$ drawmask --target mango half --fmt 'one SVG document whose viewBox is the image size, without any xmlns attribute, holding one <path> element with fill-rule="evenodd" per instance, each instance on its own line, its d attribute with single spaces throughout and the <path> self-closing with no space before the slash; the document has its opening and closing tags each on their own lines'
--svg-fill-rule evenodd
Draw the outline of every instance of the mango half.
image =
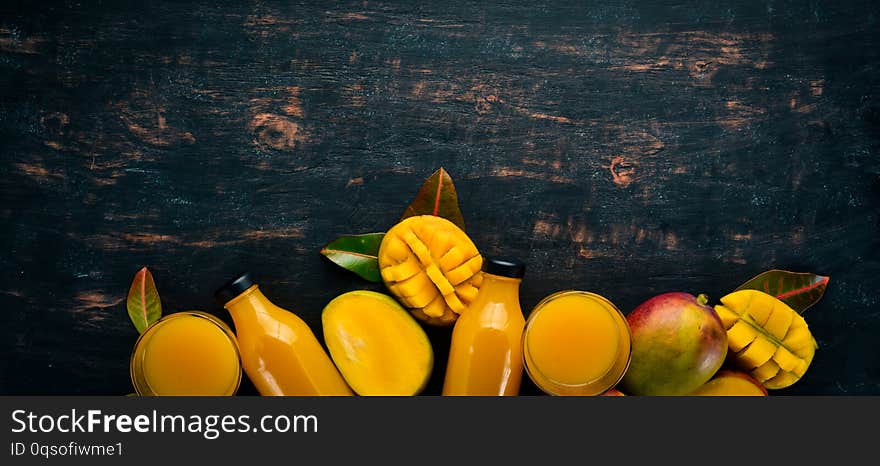
<svg viewBox="0 0 880 466">
<path fill-rule="evenodd" d="M 433 368 L 433 350 L 427 335 L 418 322 L 391 297 L 380 293 L 369 291 L 352 291 L 338 296 L 326 305 L 322 313 L 323 335 L 331 357 L 342 375 L 354 392 L 366 396 L 411 396 L 419 393 L 427 383 Z"/>
<path fill-rule="evenodd" d="M 813 359 L 817 344 L 804 319 L 786 304 L 775 297 L 757 290 L 740 290 L 724 296 L 715 308 L 727 332 L 729 348 L 733 362 L 740 368 L 748 372 L 768 389 L 779 389 L 787 387 L 798 381 L 805 373 Z"/>
<path fill-rule="evenodd" d="M 387 231 L 381 243 L 378 255 L 378 261 L 382 278 L 390 292 L 413 313 L 414 317 L 433 325 L 451 325 L 457 317 L 476 296 L 482 281 L 482 258 L 473 242 L 460 228 L 445 218 L 429 215 L 408 217 Z"/>
</svg>

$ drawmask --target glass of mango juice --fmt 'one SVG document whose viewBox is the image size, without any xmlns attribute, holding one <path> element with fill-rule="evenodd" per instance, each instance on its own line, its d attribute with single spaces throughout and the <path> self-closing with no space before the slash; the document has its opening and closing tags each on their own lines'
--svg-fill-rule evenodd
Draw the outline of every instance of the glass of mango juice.
<svg viewBox="0 0 880 466">
<path fill-rule="evenodd" d="M 130 376 L 137 394 L 143 396 L 227 396 L 236 394 L 241 381 L 241 364 L 238 346 L 233 332 L 223 321 L 209 314 L 198 311 L 184 311 L 166 315 L 151 325 L 141 334 L 136 343 L 130 361 Z"/>
<path fill-rule="evenodd" d="M 599 395 L 612 388 L 621 380 L 629 365 L 631 354 L 631 333 L 626 319 L 616 306 L 604 297 L 590 292 L 570 290 L 558 292 L 548 296 L 538 303 L 530 314 L 523 333 L 523 362 L 527 373 L 534 383 L 547 394 L 565 396 L 584 396 Z"/>
</svg>

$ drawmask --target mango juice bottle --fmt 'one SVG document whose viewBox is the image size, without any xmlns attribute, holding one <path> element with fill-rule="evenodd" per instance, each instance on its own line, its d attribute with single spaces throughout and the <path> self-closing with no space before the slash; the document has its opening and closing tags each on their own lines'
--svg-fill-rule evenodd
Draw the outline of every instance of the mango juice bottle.
<svg viewBox="0 0 880 466">
<path fill-rule="evenodd" d="M 519 300 L 519 288 L 525 269 L 522 263 L 508 259 L 490 258 L 484 262 L 482 286 L 477 296 L 455 323 L 452 338 L 442 394 L 446 396 L 518 396 L 523 371 L 521 345 L 522 334 L 525 323 Z"/>
<path fill-rule="evenodd" d="M 295 314 L 277 306 L 267 299 L 249 274 L 244 274 L 226 283 L 214 295 L 230 313 L 234 321 L 243 369 L 262 396 L 337 396 L 352 395 L 351 391 L 333 363 L 307 324 Z"/>
</svg>

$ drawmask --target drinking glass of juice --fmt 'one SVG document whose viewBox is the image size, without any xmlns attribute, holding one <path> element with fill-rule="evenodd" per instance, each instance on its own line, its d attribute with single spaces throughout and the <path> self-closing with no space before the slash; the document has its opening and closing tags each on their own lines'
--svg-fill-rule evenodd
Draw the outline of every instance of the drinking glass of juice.
<svg viewBox="0 0 880 466">
<path fill-rule="evenodd" d="M 223 321 L 209 314 L 198 311 L 185 311 L 168 315 L 158 320 L 145 330 L 137 340 L 130 361 L 130 376 L 137 394 L 145 396 L 216 396 L 233 395 L 237 392 L 241 379 L 241 367 L 239 351 L 233 332 Z"/>
<path fill-rule="evenodd" d="M 529 316 L 523 334 L 523 358 L 526 372 L 539 388 L 551 395 L 584 396 L 599 395 L 611 388 L 620 381 L 629 365 L 631 352 L 631 333 L 625 317 L 610 301 L 596 294 L 582 291 L 561 291 L 544 298 L 533 310 Z"/>
</svg>

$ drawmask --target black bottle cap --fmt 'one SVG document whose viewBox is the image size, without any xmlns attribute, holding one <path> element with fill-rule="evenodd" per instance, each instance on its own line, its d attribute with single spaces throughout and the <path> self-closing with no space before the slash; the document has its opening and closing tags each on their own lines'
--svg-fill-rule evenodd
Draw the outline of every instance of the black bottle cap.
<svg viewBox="0 0 880 466">
<path fill-rule="evenodd" d="M 525 265 L 523 262 L 510 258 L 492 257 L 485 259 L 482 267 L 484 272 L 494 275 L 518 279 L 524 277 Z"/>
<path fill-rule="evenodd" d="M 215 291 L 214 296 L 217 301 L 222 305 L 224 305 L 235 298 L 255 284 L 253 277 L 250 273 L 245 273 L 227 282 Z"/>
</svg>

